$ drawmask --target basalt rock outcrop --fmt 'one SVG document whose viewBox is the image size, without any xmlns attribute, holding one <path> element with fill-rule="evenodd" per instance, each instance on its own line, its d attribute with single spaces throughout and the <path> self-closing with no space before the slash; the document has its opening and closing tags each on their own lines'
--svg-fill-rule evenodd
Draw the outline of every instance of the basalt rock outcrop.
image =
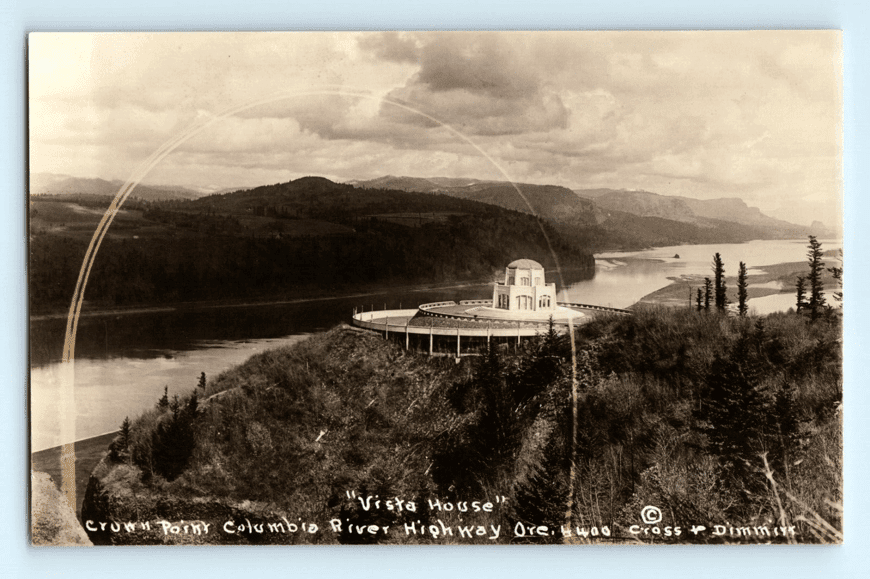
<svg viewBox="0 0 870 579">
<path fill-rule="evenodd" d="M 77 519 L 73 509 L 61 494 L 48 474 L 40 472 L 31 472 L 31 538 L 33 546 L 93 546 L 91 542 Z"/>
</svg>

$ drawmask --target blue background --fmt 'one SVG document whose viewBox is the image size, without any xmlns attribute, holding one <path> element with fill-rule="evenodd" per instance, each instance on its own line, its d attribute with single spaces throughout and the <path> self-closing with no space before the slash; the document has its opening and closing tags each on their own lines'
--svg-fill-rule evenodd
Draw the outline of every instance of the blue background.
<svg viewBox="0 0 870 579">
<path fill-rule="evenodd" d="M 867 495 L 868 399 L 865 363 L 868 333 L 867 289 L 870 285 L 862 251 L 868 247 L 868 204 L 863 197 L 868 181 L 868 118 L 870 114 L 868 83 L 870 7 L 866 1 L 618 1 L 590 5 L 546 0 L 443 1 L 434 4 L 406 1 L 327 2 L 150 0 L 131 4 L 101 0 L 57 1 L 0 0 L 0 176 L 0 379 L 4 394 L 0 408 L 0 575 L 12 577 L 109 577 L 208 576 L 247 579 L 262 576 L 429 577 L 538 577 L 558 574 L 573 577 L 789 577 L 867 576 L 869 516 Z M 695 547 L 507 548 L 438 547 L 434 548 L 198 548 L 32 549 L 28 544 L 26 484 L 29 466 L 26 405 L 27 353 L 25 212 L 26 129 L 26 32 L 70 30 L 311 30 L 446 29 L 640 29 L 823 28 L 844 30 L 844 152 L 846 247 L 845 403 L 846 545 L 836 546 L 699 548 Z"/>
</svg>

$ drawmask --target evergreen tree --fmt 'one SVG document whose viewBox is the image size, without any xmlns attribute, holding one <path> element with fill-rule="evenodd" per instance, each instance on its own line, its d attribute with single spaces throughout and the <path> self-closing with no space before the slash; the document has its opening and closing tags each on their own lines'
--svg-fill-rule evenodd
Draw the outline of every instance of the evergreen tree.
<svg viewBox="0 0 870 579">
<path fill-rule="evenodd" d="M 129 418 L 125 417 L 124 421 L 122 423 L 119 436 L 119 444 L 120 450 L 126 450 L 129 448 L 131 440 L 131 431 L 130 433 L 131 424 Z"/>
<path fill-rule="evenodd" d="M 567 339 L 567 335 L 558 333 L 551 318 L 547 333 L 532 342 L 530 351 L 524 356 L 518 372 L 512 372 L 509 380 L 511 396 L 517 406 L 524 406 L 533 398 L 548 390 L 559 381 L 564 379 L 567 371 L 566 361 L 569 356 L 569 343 Z"/>
<path fill-rule="evenodd" d="M 801 313 L 801 311 L 806 307 L 805 296 L 806 298 L 805 278 L 802 276 L 798 276 L 796 283 L 796 290 L 797 298 L 796 309 L 797 313 Z"/>
<path fill-rule="evenodd" d="M 158 400 L 157 407 L 160 410 L 164 410 L 170 407 L 170 403 L 168 395 L 168 386 L 165 386 L 163 396 Z"/>
<path fill-rule="evenodd" d="M 440 441 L 433 457 L 432 477 L 436 484 L 445 489 L 452 487 L 458 493 L 469 493 L 480 492 L 485 482 L 497 479 L 501 470 L 509 465 L 520 442 L 520 428 L 514 412 L 516 405 L 513 398 L 519 389 L 507 385 L 507 370 L 495 344 L 490 344 L 486 352 L 474 362 L 474 376 L 469 382 L 455 384 L 451 402 L 464 414 L 473 410 L 473 415 L 463 427 L 453 430 Z"/>
<path fill-rule="evenodd" d="M 838 284 L 841 290 L 842 290 L 843 276 L 843 267 L 832 267 L 827 269 L 832 275 Z M 843 293 L 842 291 L 841 291 L 833 292 L 834 299 L 842 305 Z M 842 250 L 840 250 L 838 259 L 842 262 Z"/>
<path fill-rule="evenodd" d="M 787 473 L 792 465 L 794 457 L 802 451 L 800 440 L 801 435 L 804 431 L 804 426 L 807 421 L 797 399 L 797 389 L 791 381 L 785 381 L 783 385 L 775 392 L 773 406 L 774 410 L 773 423 L 775 431 L 770 444 L 768 458 L 772 466 L 776 471 Z"/>
<path fill-rule="evenodd" d="M 703 306 L 703 292 L 701 288 L 697 288 L 696 304 L 696 308 L 698 312 L 702 311 L 704 309 Z"/>
<path fill-rule="evenodd" d="M 197 392 L 195 389 L 192 393 L 190 398 L 186 407 L 186 411 L 190 417 L 192 419 L 196 417 L 198 410 L 198 397 Z"/>
<path fill-rule="evenodd" d="M 744 316 L 748 313 L 747 297 L 748 299 L 747 284 L 747 276 L 745 263 L 741 261 L 739 265 L 737 284 L 738 296 L 738 311 L 740 316 Z"/>
<path fill-rule="evenodd" d="M 566 451 L 566 440 L 556 431 L 542 452 L 542 460 L 531 468 L 525 479 L 518 485 L 509 508 L 511 519 L 527 524 L 546 525 L 554 530 L 565 523 L 568 485 L 567 476 L 569 468 Z M 530 542 L 540 542 L 556 544 L 561 542 L 561 537 L 550 536 L 548 537 L 530 539 Z"/>
<path fill-rule="evenodd" d="M 177 416 L 180 410 L 181 406 L 179 398 L 177 394 L 172 398 L 169 404 L 169 408 L 172 412 L 174 416 Z"/>
<path fill-rule="evenodd" d="M 204 390 L 205 390 L 206 386 L 206 376 L 204 372 L 202 372 L 199 379 L 198 386 L 200 388 Z"/>
<path fill-rule="evenodd" d="M 115 462 L 120 462 L 126 459 L 129 455 L 129 449 L 131 440 L 130 435 L 130 422 L 128 417 L 124 418 L 119 433 L 111 442 L 108 447 L 109 453 L 109 459 Z"/>
<path fill-rule="evenodd" d="M 475 386 L 480 396 L 480 411 L 476 428 L 476 438 L 485 462 L 489 462 L 492 469 L 497 469 L 508 462 L 519 442 L 515 417 L 513 411 L 515 407 L 514 392 L 506 383 L 504 364 L 498 355 L 495 346 L 491 345 L 478 368 L 475 378 Z"/>
<path fill-rule="evenodd" d="M 712 282 L 709 277 L 705 277 L 704 300 L 704 311 L 709 311 L 710 310 L 712 294 Z"/>
<path fill-rule="evenodd" d="M 718 252 L 714 254 L 713 266 L 714 272 L 714 291 L 716 308 L 720 313 L 724 313 L 727 305 L 726 286 L 724 279 L 724 265 L 720 255 Z"/>
<path fill-rule="evenodd" d="M 762 364 L 752 343 L 757 340 L 744 333 L 729 352 L 715 359 L 707 378 L 707 394 L 698 414 L 701 429 L 707 436 L 709 450 L 718 458 L 721 465 L 738 481 L 752 476 L 758 453 L 765 449 L 768 418 L 773 410 L 773 401 L 763 388 L 761 382 Z"/>
<path fill-rule="evenodd" d="M 811 314 L 811 319 L 815 320 L 820 316 L 825 305 L 825 299 L 823 293 L 822 273 L 824 269 L 824 262 L 822 261 L 823 253 L 820 242 L 813 236 L 809 236 L 809 247 L 807 255 L 810 272 L 807 277 L 810 291 L 808 306 Z"/>
<path fill-rule="evenodd" d="M 151 435 L 150 454 L 150 463 L 156 473 L 171 481 L 182 473 L 193 453 L 196 441 L 194 424 L 197 418 L 198 404 L 197 393 L 195 389 L 185 405 L 176 394 L 168 405 L 173 413 L 164 415 Z"/>
<path fill-rule="evenodd" d="M 184 411 L 180 413 L 166 416 L 158 424 L 152 435 L 151 445 L 154 470 L 168 480 L 173 480 L 184 470 L 195 446 L 195 437 L 191 418 Z"/>
</svg>

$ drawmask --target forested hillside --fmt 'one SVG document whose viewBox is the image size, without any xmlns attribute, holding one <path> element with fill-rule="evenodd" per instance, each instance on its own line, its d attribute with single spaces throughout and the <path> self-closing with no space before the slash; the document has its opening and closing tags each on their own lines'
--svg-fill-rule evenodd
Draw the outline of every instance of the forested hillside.
<svg viewBox="0 0 870 579">
<path fill-rule="evenodd" d="M 133 201 L 118 215 L 97 256 L 85 296 L 93 306 L 115 306 L 201 300 L 228 300 L 329 294 L 380 284 L 405 284 L 487 279 L 519 256 L 535 259 L 547 267 L 555 266 L 551 245 L 563 267 L 574 268 L 590 276 L 594 273 L 594 258 L 582 245 L 568 241 L 549 224 L 522 213 L 465 200 L 415 193 L 358 189 L 317 178 L 304 178 L 294 182 L 188 201 Z M 90 237 L 102 215 L 94 196 L 82 198 L 81 206 L 63 197 L 39 199 L 31 203 L 30 280 L 31 308 L 34 313 L 68 307 Z"/>
<path fill-rule="evenodd" d="M 534 259 L 551 268 L 556 257 L 563 268 L 574 268 L 573 278 L 594 275 L 592 252 L 694 243 L 733 243 L 778 236 L 778 232 L 738 223 L 707 218 L 693 223 L 603 208 L 563 187 L 518 184 L 522 197 L 511 184 L 474 181 L 460 184 L 449 180 L 387 180 L 383 182 L 426 189 L 426 193 L 339 184 L 316 176 L 293 181 L 193 199 L 141 199 L 134 194 L 117 215 L 96 260 L 86 293 L 88 307 L 121 306 L 178 301 L 277 298 L 344 291 L 377 284 L 408 284 L 486 279 L 518 256 Z M 30 199 L 30 285 L 32 312 L 64 309 L 69 303 L 88 243 L 111 197 L 68 191 L 63 195 L 40 195 Z"/>
</svg>

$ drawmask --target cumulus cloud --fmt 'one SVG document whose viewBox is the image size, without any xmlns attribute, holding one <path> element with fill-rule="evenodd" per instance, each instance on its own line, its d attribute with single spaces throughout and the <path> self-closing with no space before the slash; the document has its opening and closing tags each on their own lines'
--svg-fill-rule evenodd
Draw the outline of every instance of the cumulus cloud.
<svg viewBox="0 0 870 579">
<path fill-rule="evenodd" d="M 415 39 L 409 35 L 392 31 L 388 32 L 368 34 L 361 36 L 358 40 L 359 47 L 363 50 L 371 53 L 377 58 L 389 61 L 415 63 L 419 58 L 419 47 Z"/>
<path fill-rule="evenodd" d="M 122 179 L 158 146 L 195 122 L 240 105 L 252 105 L 220 121 L 167 158 L 152 176 L 162 182 L 196 186 L 221 180 L 228 185 L 254 185 L 306 174 L 319 174 L 338 179 L 370 178 L 385 174 L 501 178 L 500 171 L 480 153 L 482 149 L 516 180 L 582 187 L 636 188 L 694 197 L 739 196 L 763 208 L 802 215 L 808 223 L 814 215 L 791 206 L 816 207 L 840 191 L 842 121 L 839 34 L 811 32 L 539 33 L 520 32 L 216 34 L 40 34 L 30 37 L 29 103 L 32 170 Z"/>
<path fill-rule="evenodd" d="M 420 35 L 415 53 L 420 68 L 404 85 L 389 92 L 388 98 L 401 102 L 472 135 L 508 135 L 567 127 L 569 112 L 558 93 L 547 84 L 531 53 L 520 43 L 515 42 L 517 35 L 487 34 L 456 32 Z M 431 120 L 413 112 L 386 105 L 381 110 L 381 116 L 393 122 L 404 123 L 425 127 L 433 126 Z"/>
</svg>

